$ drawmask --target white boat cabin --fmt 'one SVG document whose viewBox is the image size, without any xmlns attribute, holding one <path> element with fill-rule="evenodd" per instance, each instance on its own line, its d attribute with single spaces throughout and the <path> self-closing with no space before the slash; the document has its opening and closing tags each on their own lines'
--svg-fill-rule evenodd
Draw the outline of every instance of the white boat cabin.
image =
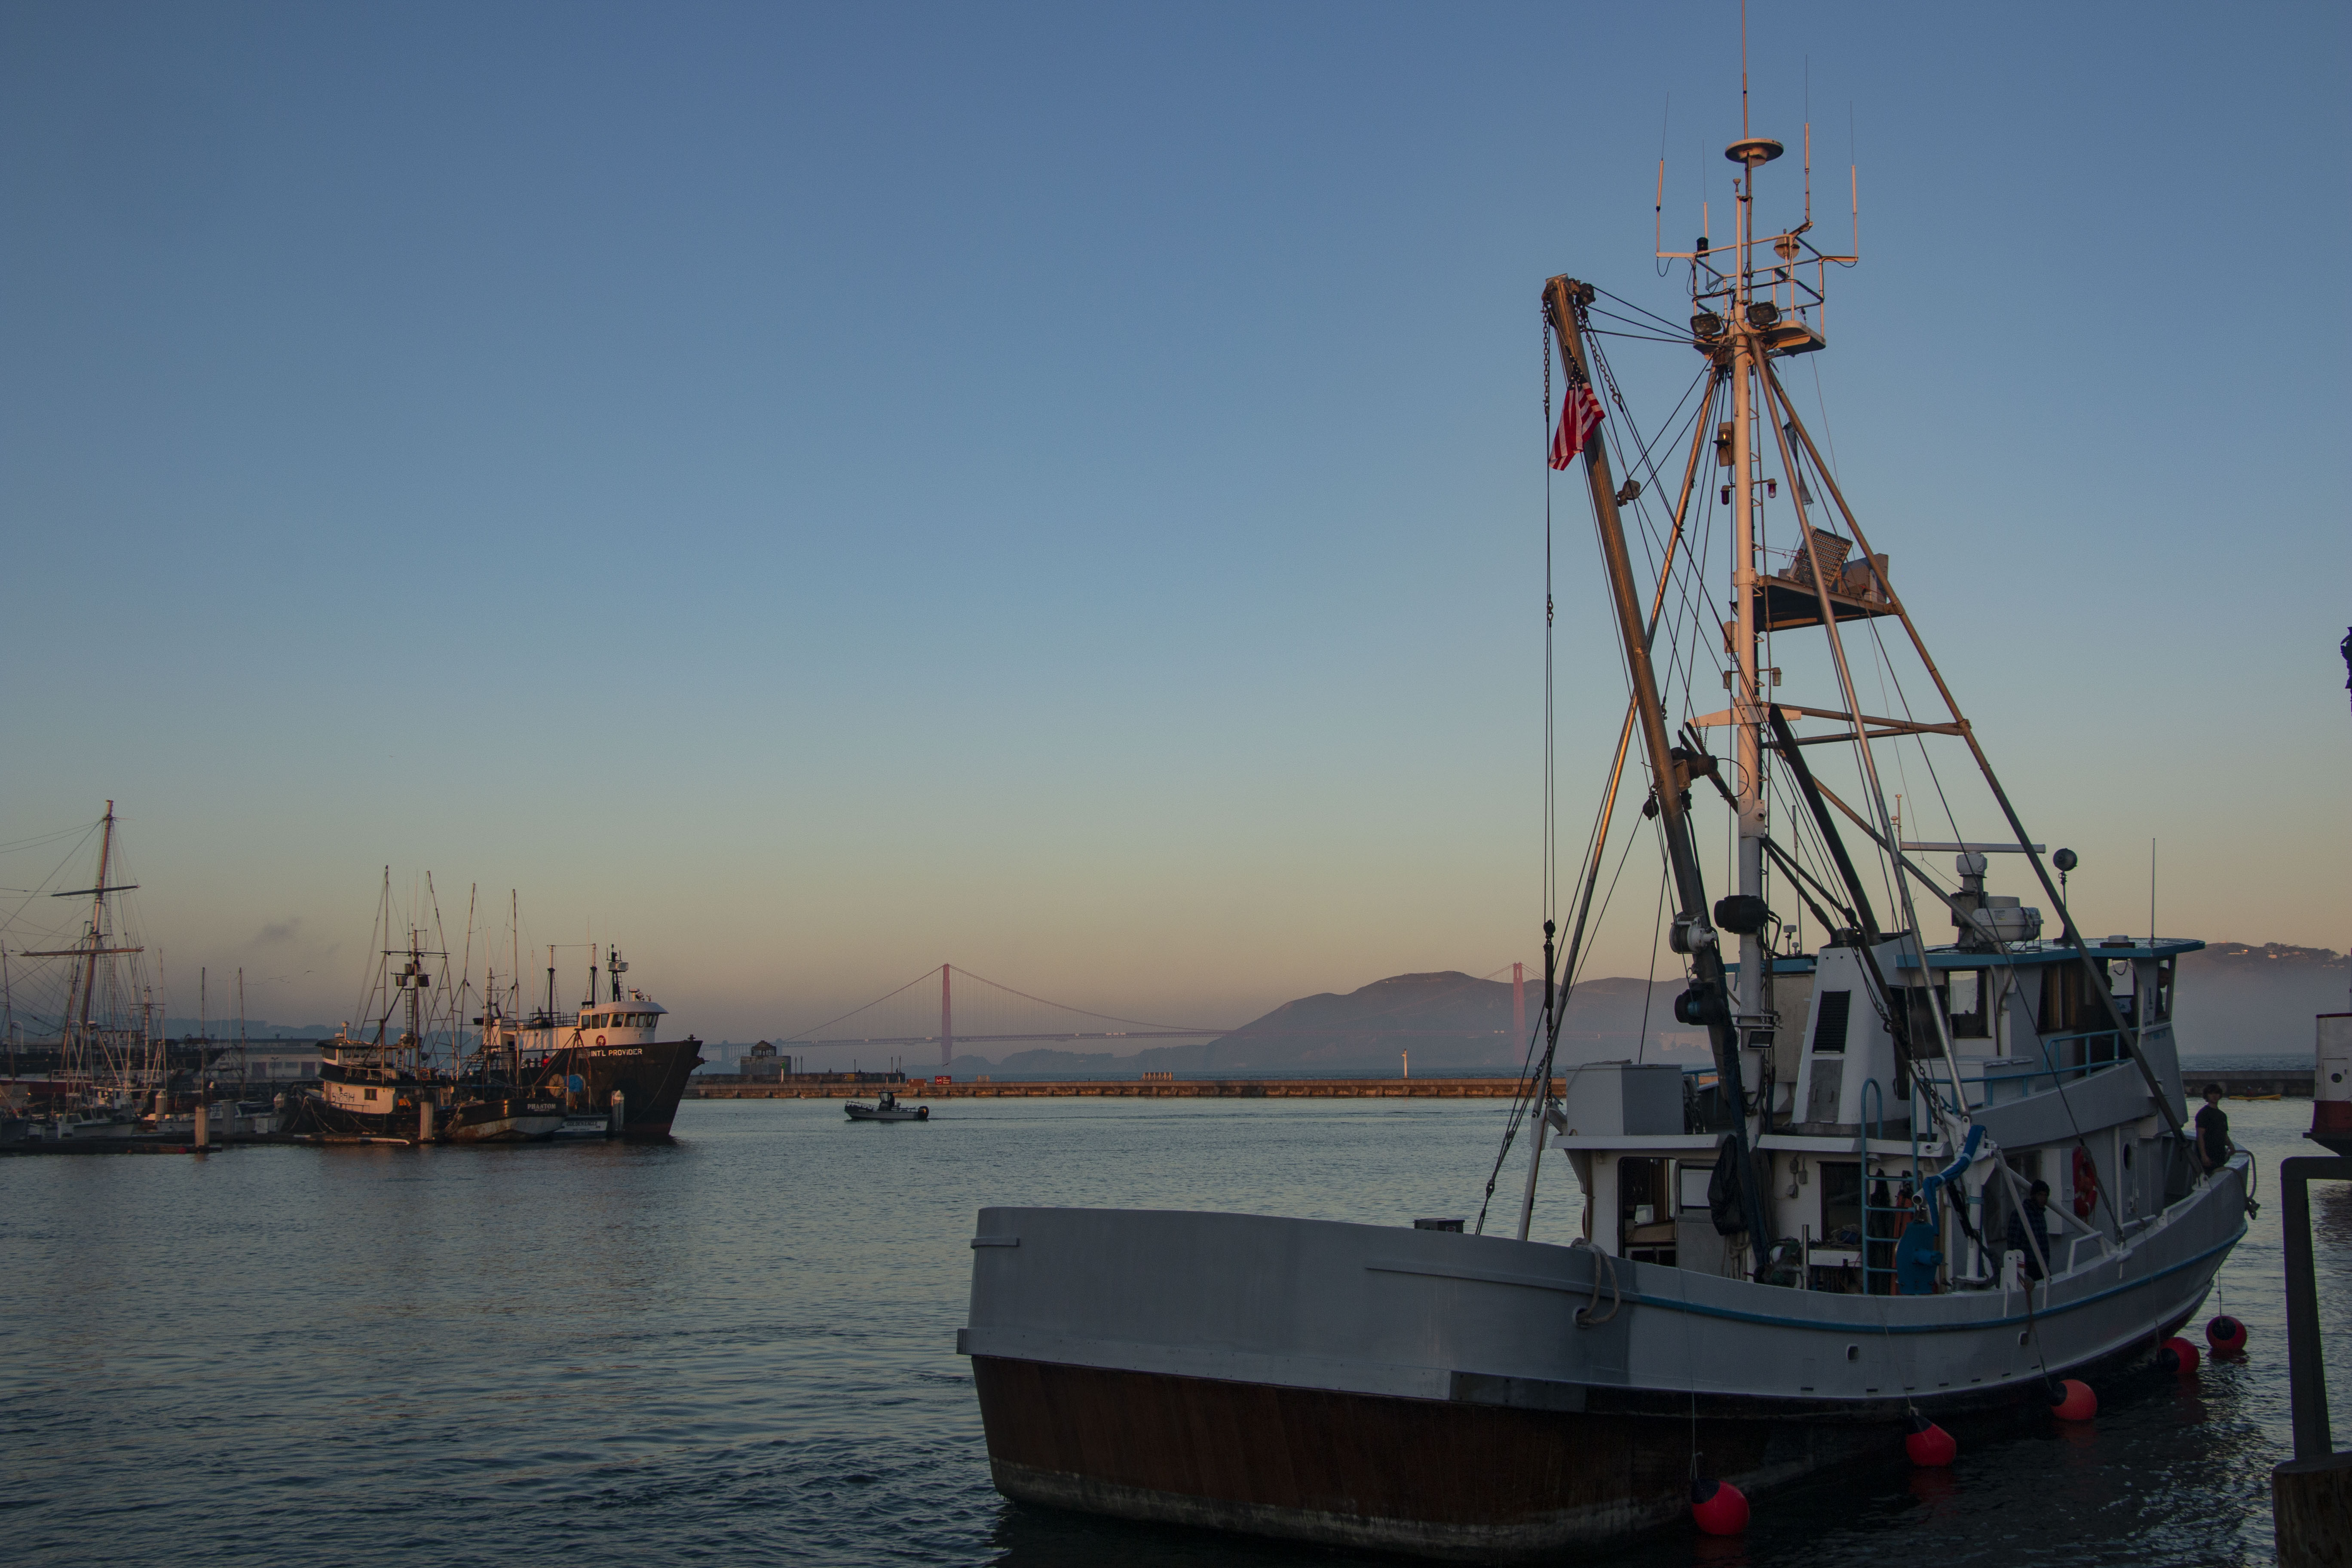
<svg viewBox="0 0 2352 1568">
<path fill-rule="evenodd" d="M 541 1010 L 522 1020 L 505 1019 L 495 1015 L 486 1016 L 482 1022 L 484 1047 L 494 1052 L 515 1048 L 527 1057 L 544 1056 L 565 1047 L 610 1048 L 649 1045 L 656 1040 L 660 1021 L 667 1010 L 632 986 L 617 1000 L 583 1005 L 574 1016 L 555 1017 Z"/>
<path fill-rule="evenodd" d="M 2113 937 L 2092 945 L 2110 994 L 2171 1107 L 2168 1119 L 2110 1020 L 2073 947 L 2059 942 L 1979 940 L 1927 950 L 1925 980 L 1908 938 L 1884 940 L 1872 950 L 1883 992 L 1858 946 L 1771 958 L 1766 1016 L 1742 1021 L 1744 1078 L 1767 1110 L 1755 1152 L 1774 1243 L 1791 1243 L 1772 1278 L 1805 1289 L 1873 1294 L 1997 1287 L 2023 1263 L 2003 1246 L 2015 1197 L 2037 1179 L 2050 1183 L 2046 1220 L 2053 1276 L 2124 1246 L 2193 1180 L 2194 1160 L 2171 1126 L 2187 1119 L 2171 1025 L 2177 958 L 2202 942 Z M 1730 1183 L 1710 1188 L 1732 1124 L 1711 1068 L 1601 1062 L 1567 1069 L 1550 1145 L 1567 1152 L 1585 1193 L 1585 1239 L 1612 1255 L 1717 1274 L 1746 1273 L 1747 1236 L 1721 1234 L 1714 1216 Z M 1948 1205 L 1911 1206 L 1921 1182 L 1955 1163 L 1916 1081 L 1954 1093 L 1928 1005 L 1942 1015 L 1959 1068 L 1958 1094 L 2020 1180 L 2012 1185 L 1985 1159 L 1957 1180 L 1973 1240 L 1954 1222 Z M 1919 1259 L 1898 1283 L 1896 1242 L 1915 1220 L 1940 1225 L 1932 1282 Z M 2035 912 L 2003 901 L 2009 929 L 2039 924 Z M 1889 994 L 1915 1015 L 1890 1018 Z"/>
</svg>

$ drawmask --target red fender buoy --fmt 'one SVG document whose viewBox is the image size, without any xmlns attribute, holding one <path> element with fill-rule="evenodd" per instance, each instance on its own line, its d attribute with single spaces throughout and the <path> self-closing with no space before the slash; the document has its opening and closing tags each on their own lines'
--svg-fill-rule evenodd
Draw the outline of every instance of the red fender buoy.
<svg viewBox="0 0 2352 1568">
<path fill-rule="evenodd" d="M 1749 1505 L 1742 1493 L 1732 1484 L 1708 1479 L 1695 1481 L 1692 1489 L 1692 1516 L 1700 1531 L 1715 1536 L 1731 1536 L 1744 1532 L 1749 1519 Z"/>
<path fill-rule="evenodd" d="M 2087 1422 L 2095 1415 L 2098 1405 L 2096 1395 L 2088 1384 L 2074 1379 L 2065 1379 L 2051 1390 L 2051 1404 L 2053 1415 L 2059 1420 L 2068 1422 Z"/>
<path fill-rule="evenodd" d="M 1916 1414 L 1910 1418 L 1910 1431 L 1906 1440 L 1906 1452 L 1914 1465 L 1925 1468 L 1941 1468 L 1952 1465 L 1957 1456 L 1957 1444 L 1953 1437 L 1942 1427 Z"/>
<path fill-rule="evenodd" d="M 2202 1358 L 2194 1343 L 2184 1338 L 2177 1336 L 2165 1342 L 2159 1352 L 2159 1363 L 2166 1357 L 2170 1357 L 2174 1372 L 2184 1376 L 2195 1373 Z"/>
<path fill-rule="evenodd" d="M 2205 1331 L 2209 1342 L 2217 1353 L 2232 1354 L 2242 1352 L 2246 1345 L 2248 1335 L 2246 1326 L 2237 1319 L 2222 1314 L 2210 1320 Z"/>
</svg>

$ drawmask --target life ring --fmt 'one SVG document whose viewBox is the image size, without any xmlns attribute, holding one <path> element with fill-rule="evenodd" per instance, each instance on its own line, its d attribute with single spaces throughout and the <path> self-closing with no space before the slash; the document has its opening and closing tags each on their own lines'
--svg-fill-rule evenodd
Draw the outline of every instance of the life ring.
<svg viewBox="0 0 2352 1568">
<path fill-rule="evenodd" d="M 596 1037 L 595 1044 L 599 1047 L 604 1047 L 607 1043 L 605 1035 L 599 1034 Z"/>
<path fill-rule="evenodd" d="M 2078 1217 L 2087 1219 L 2095 1210 L 2098 1200 L 2099 1185 L 2095 1163 L 2086 1147 L 2078 1144 L 2073 1157 L 2074 1211 Z"/>
</svg>

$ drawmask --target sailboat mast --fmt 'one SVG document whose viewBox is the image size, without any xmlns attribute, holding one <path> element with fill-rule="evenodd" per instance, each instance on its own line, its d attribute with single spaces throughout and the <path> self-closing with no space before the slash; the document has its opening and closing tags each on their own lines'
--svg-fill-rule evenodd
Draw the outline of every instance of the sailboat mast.
<svg viewBox="0 0 2352 1568">
<path fill-rule="evenodd" d="M 99 958 L 104 943 L 105 897 L 110 866 L 110 841 L 115 819 L 114 802 L 110 798 L 104 817 L 100 858 L 93 890 L 93 906 L 90 921 L 89 947 L 83 977 L 79 1028 L 77 1032 L 78 1054 L 86 1053 L 90 1023 L 90 1013 Z"/>
</svg>

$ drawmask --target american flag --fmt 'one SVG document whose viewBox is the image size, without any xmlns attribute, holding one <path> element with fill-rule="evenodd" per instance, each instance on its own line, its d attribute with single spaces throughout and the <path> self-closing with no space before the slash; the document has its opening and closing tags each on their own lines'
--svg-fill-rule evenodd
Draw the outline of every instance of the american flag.
<svg viewBox="0 0 2352 1568">
<path fill-rule="evenodd" d="M 1603 407 L 1588 383 L 1574 383 L 1570 386 L 1559 426 L 1550 447 L 1549 466 L 1556 470 L 1569 468 L 1605 415 Z"/>
</svg>

